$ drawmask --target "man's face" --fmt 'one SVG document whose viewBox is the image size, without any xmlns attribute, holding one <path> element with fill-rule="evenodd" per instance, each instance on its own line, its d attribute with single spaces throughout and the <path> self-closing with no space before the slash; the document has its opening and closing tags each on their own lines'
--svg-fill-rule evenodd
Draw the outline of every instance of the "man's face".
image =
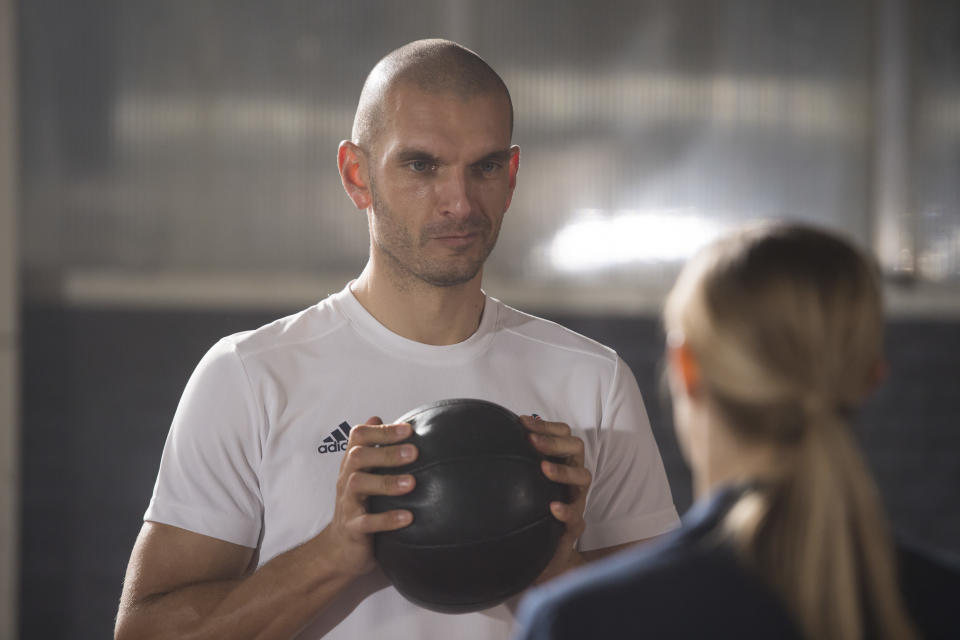
<svg viewBox="0 0 960 640">
<path fill-rule="evenodd" d="M 399 85 L 387 98 L 383 128 L 368 155 L 372 206 L 368 214 L 374 262 L 404 280 L 415 279 L 434 286 L 450 286 L 466 283 L 479 276 L 484 262 L 495 244 L 504 214 L 512 197 L 519 157 L 519 148 L 510 146 L 509 108 L 505 96 L 485 93 L 465 100 L 455 95 L 425 93 L 413 87 Z"/>
</svg>

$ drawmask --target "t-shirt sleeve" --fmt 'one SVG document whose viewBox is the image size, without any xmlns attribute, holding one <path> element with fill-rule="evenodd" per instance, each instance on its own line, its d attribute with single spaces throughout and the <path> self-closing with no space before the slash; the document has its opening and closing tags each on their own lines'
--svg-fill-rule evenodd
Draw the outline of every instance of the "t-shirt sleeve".
<svg viewBox="0 0 960 640">
<path fill-rule="evenodd" d="M 166 441 L 152 498 L 144 516 L 145 520 L 171 525 L 248 547 L 256 547 L 260 534 L 262 507 L 257 472 L 261 454 L 262 410 L 258 410 L 245 369 L 233 343 L 225 338 L 209 350 L 189 379 L 178 406 Z"/>
<path fill-rule="evenodd" d="M 630 368 L 618 357 L 611 387 L 604 409 L 598 437 L 596 466 L 584 513 L 586 528 L 578 543 L 581 550 L 592 550 L 626 543 L 662 534 L 679 526 L 679 521 L 659 450 L 655 441 L 639 388 Z"/>
</svg>

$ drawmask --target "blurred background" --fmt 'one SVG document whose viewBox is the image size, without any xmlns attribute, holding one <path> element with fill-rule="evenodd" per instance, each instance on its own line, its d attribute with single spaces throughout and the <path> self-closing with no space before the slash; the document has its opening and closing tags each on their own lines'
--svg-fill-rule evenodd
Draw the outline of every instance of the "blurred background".
<svg viewBox="0 0 960 640">
<path fill-rule="evenodd" d="M 794 219 L 831 227 L 876 254 L 887 276 L 891 376 L 860 417 L 860 434 L 897 532 L 960 558 L 960 433 L 955 415 L 960 380 L 960 3 L 953 0 L 606 0 L 593 2 L 436 0 L 346 2 L 289 0 L 88 0 L 84 2 L 0 0 L 0 543 L 0 638 L 102 638 L 111 635 L 124 569 L 151 492 L 167 428 L 186 380 L 200 357 L 220 336 L 266 323 L 340 290 L 366 263 L 366 220 L 344 196 L 335 167 L 336 145 L 348 136 L 364 76 L 382 55 L 414 38 L 447 37 L 474 49 L 499 71 L 512 91 L 522 162 L 517 192 L 486 274 L 486 291 L 508 303 L 561 322 L 617 349 L 634 370 L 646 399 L 679 510 L 690 506 L 690 485 L 658 387 L 663 336 L 655 316 L 682 260 L 719 233 L 751 219 Z"/>
</svg>

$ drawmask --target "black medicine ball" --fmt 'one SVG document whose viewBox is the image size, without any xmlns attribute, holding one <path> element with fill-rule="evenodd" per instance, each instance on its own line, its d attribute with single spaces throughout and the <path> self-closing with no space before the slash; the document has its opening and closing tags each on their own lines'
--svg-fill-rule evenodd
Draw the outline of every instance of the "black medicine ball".
<svg viewBox="0 0 960 640">
<path fill-rule="evenodd" d="M 410 493 L 399 496 L 371 496 L 367 502 L 370 513 L 404 508 L 413 512 L 413 524 L 398 530 L 374 534 L 374 554 L 380 566 L 400 593 L 419 606 L 444 613 L 463 613 L 491 607 L 528 587 L 552 559 L 565 526 L 549 512 L 550 501 L 569 501 L 568 487 L 548 480 L 539 466 L 544 457 L 529 443 L 528 432 L 516 414 L 494 403 L 471 399 L 447 399 L 416 408 L 394 421 L 411 423 L 414 432 L 407 441 L 418 447 L 419 457 L 410 465 L 375 470 L 387 474 L 413 474 L 417 484 Z"/>
</svg>

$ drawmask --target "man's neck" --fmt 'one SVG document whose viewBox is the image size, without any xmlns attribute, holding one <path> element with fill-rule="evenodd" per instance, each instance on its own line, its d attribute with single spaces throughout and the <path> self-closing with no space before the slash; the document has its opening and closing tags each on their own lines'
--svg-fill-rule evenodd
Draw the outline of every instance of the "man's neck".
<svg viewBox="0 0 960 640">
<path fill-rule="evenodd" d="M 426 344 L 439 346 L 455 344 L 465 340 L 475 333 L 479 326 L 485 302 L 485 298 L 481 289 L 481 272 L 472 280 L 461 285 L 441 287 L 419 281 L 405 282 L 400 286 L 392 279 L 378 273 L 368 264 L 357 280 L 352 283 L 351 290 L 362 306 L 380 323 L 395 333 L 408 339 Z"/>
</svg>

